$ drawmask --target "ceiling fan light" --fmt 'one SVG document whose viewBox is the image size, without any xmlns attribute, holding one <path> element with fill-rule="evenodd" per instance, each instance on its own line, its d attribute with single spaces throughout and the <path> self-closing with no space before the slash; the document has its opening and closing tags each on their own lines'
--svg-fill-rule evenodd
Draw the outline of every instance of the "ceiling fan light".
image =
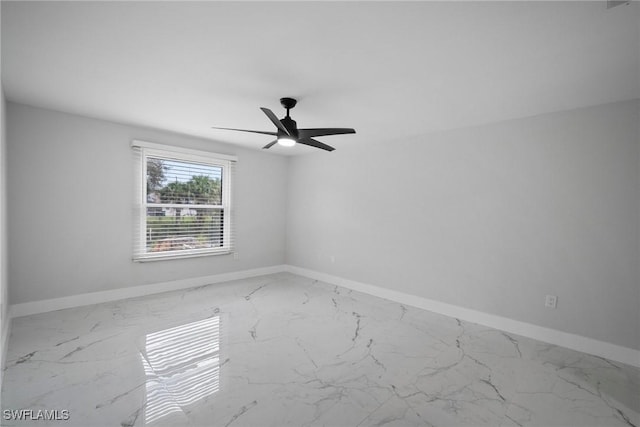
<svg viewBox="0 0 640 427">
<path fill-rule="evenodd" d="M 290 137 L 281 137 L 279 138 L 278 139 L 278 144 L 287 147 L 291 147 L 295 145 L 296 144 L 296 140 Z"/>
</svg>

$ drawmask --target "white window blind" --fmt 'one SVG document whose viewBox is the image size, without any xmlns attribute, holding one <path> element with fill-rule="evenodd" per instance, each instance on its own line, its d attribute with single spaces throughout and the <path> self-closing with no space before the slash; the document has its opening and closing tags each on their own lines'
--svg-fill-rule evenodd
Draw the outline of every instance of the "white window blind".
<svg viewBox="0 0 640 427">
<path fill-rule="evenodd" d="M 231 198 L 233 175 L 236 157 L 163 145 L 141 141 L 132 141 L 137 179 L 134 206 L 134 260 L 142 261 L 230 253 L 233 249 L 233 214 Z"/>
</svg>

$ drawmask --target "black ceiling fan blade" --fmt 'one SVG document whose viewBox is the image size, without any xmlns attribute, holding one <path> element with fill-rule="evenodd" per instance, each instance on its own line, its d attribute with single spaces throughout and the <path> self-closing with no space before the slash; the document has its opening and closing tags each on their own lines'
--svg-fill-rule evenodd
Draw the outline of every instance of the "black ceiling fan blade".
<svg viewBox="0 0 640 427">
<path fill-rule="evenodd" d="M 273 145 L 277 143 L 278 140 L 277 139 L 273 141 L 263 147 L 263 149 L 268 149 L 273 146 Z"/>
<path fill-rule="evenodd" d="M 273 123 L 276 127 L 282 131 L 287 135 L 290 135 L 289 131 L 286 128 L 280 121 L 277 117 L 271 110 L 267 108 L 261 107 L 260 109 L 262 110 Z"/>
<path fill-rule="evenodd" d="M 264 134 L 274 136 L 278 134 L 276 132 L 262 131 L 251 130 L 241 129 L 230 128 L 218 127 L 212 127 L 212 129 L 217 129 L 226 130 L 237 131 L 253 133 Z"/>
<path fill-rule="evenodd" d="M 298 130 L 300 138 L 307 138 L 320 136 L 324 136 L 344 134 L 353 134 L 357 132 L 351 128 L 314 128 L 312 129 L 300 129 Z"/>
<path fill-rule="evenodd" d="M 311 138 L 300 138 L 297 142 L 301 144 L 310 146 L 328 151 L 332 151 L 336 149 L 330 146 L 318 141 Z"/>
</svg>

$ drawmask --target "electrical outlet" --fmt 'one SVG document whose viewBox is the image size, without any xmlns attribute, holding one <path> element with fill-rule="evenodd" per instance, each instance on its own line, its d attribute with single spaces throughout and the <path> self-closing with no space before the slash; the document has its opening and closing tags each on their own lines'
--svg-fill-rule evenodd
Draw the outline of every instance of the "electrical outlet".
<svg viewBox="0 0 640 427">
<path fill-rule="evenodd" d="M 546 295 L 545 300 L 545 307 L 555 309 L 557 306 L 557 296 L 553 295 Z"/>
<path fill-rule="evenodd" d="M 233 255 L 234 260 L 238 260 L 240 257 L 238 252 L 234 252 Z"/>
<path fill-rule="evenodd" d="M 330 261 L 331 263 L 335 263 L 335 256 L 331 255 L 330 257 Z"/>
</svg>

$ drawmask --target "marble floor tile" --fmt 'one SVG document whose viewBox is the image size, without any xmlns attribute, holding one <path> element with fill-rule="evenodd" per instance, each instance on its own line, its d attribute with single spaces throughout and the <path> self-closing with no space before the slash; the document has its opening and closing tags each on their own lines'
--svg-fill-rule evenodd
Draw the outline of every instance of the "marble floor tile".
<svg viewBox="0 0 640 427">
<path fill-rule="evenodd" d="M 282 273 L 139 298 L 13 319 L 2 393 L 2 426 L 389 426 L 640 426 L 640 369 L 455 319 L 286 273 Z"/>
</svg>

